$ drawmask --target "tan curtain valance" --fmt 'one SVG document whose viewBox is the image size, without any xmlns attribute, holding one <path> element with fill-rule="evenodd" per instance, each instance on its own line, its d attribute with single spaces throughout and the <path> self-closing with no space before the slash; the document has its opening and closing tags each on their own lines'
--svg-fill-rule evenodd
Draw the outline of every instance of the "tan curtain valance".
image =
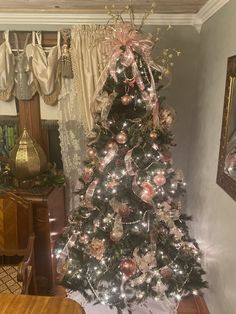
<svg viewBox="0 0 236 314">
<path fill-rule="evenodd" d="M 29 42 L 30 33 L 27 34 L 24 47 L 19 47 L 18 38 L 17 34 L 14 32 L 14 44 L 10 45 L 9 38 L 9 33 L 7 30 L 4 34 L 4 41 L 0 46 L 0 100 L 6 101 L 10 100 L 13 95 L 20 100 L 28 100 L 32 98 L 37 90 L 46 104 L 51 105 L 57 104 L 59 94 L 61 87 L 61 79 L 64 75 L 68 78 L 72 78 L 73 76 L 68 69 L 72 71 L 69 44 L 70 35 L 69 37 L 67 32 L 63 31 L 63 35 L 61 39 L 60 32 L 57 33 L 57 45 L 46 49 L 42 47 L 40 32 L 32 32 L 32 42 Z"/>
</svg>

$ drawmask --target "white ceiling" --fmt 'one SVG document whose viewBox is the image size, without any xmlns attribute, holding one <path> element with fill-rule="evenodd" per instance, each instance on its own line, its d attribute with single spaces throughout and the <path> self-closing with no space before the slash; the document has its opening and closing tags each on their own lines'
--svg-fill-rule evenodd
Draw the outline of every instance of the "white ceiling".
<svg viewBox="0 0 236 314">
<path fill-rule="evenodd" d="M 27 12 L 31 11 L 36 12 L 45 11 L 65 13 L 73 12 L 86 13 L 106 13 L 105 6 L 109 6 L 110 7 L 113 3 L 117 9 L 122 9 L 130 2 L 126 0 L 115 0 L 111 1 L 109 0 L 103 1 L 105 0 L 16 0 L 18 1 L 10 0 L 0 0 L 0 11 Z M 169 14 L 176 13 L 180 14 L 185 13 L 197 13 L 208 0 L 134 0 L 131 2 L 136 12 L 144 12 L 151 7 L 152 2 L 156 4 L 154 9 L 156 13 L 162 13 Z"/>
</svg>

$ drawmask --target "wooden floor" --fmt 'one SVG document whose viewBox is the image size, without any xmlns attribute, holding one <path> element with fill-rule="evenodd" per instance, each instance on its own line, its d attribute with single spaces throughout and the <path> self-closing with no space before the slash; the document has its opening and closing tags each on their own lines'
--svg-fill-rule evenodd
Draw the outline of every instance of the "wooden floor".
<svg viewBox="0 0 236 314">
<path fill-rule="evenodd" d="M 196 297 L 194 296 L 183 300 L 180 304 L 178 311 L 178 314 L 210 314 L 210 313 L 207 308 L 206 304 L 203 298 L 199 296 Z"/>
</svg>

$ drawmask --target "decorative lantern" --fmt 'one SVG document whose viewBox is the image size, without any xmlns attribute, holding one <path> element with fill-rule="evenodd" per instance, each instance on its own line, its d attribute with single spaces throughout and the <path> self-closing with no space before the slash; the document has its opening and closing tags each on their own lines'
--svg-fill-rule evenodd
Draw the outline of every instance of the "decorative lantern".
<svg viewBox="0 0 236 314">
<path fill-rule="evenodd" d="M 31 138 L 26 129 L 24 129 L 22 134 L 17 143 L 13 148 L 10 153 L 10 167 L 13 174 L 19 179 L 28 179 L 38 175 L 43 172 L 47 170 L 48 166 L 47 158 L 44 151 L 41 147 L 35 140 Z"/>
</svg>

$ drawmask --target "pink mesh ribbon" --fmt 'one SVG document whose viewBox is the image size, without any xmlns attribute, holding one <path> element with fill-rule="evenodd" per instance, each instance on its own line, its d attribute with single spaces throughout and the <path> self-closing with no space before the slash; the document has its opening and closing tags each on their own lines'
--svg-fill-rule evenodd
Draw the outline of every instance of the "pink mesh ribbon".
<svg viewBox="0 0 236 314">
<path fill-rule="evenodd" d="M 105 44 L 107 55 L 110 61 L 100 76 L 94 96 L 91 103 L 91 109 L 93 116 L 97 111 L 97 104 L 96 99 L 99 95 L 107 79 L 108 73 L 112 76 L 115 81 L 117 81 L 117 77 L 116 72 L 118 59 L 125 66 L 131 66 L 135 81 L 140 90 L 142 98 L 146 103 L 147 111 L 153 110 L 153 116 L 154 127 L 158 127 L 158 119 L 159 105 L 155 87 L 155 84 L 151 69 L 154 68 L 153 62 L 151 59 L 151 54 L 153 46 L 153 42 L 142 33 L 138 31 L 129 23 L 117 23 L 106 36 L 105 40 Z M 135 58 L 135 52 L 141 55 L 145 61 L 148 68 L 150 79 L 150 87 L 146 89 Z"/>
</svg>

